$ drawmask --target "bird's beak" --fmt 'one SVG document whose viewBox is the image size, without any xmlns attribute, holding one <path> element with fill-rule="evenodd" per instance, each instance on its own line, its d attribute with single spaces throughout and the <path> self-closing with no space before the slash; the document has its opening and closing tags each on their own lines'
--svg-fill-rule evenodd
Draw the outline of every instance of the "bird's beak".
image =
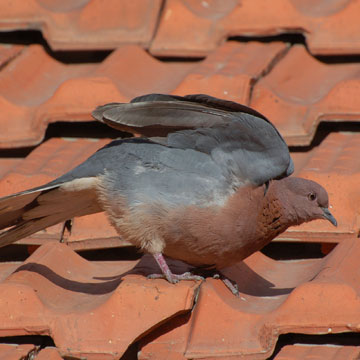
<svg viewBox="0 0 360 360">
<path fill-rule="evenodd" d="M 333 215 L 330 212 L 328 208 L 323 207 L 321 208 L 323 212 L 323 217 L 329 221 L 335 226 L 337 226 L 337 222 Z"/>
</svg>

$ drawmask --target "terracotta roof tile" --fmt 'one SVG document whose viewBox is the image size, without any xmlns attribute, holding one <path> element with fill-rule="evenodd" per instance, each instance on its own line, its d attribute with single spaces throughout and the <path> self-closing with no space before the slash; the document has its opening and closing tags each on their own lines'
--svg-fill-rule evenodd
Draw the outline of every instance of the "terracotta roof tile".
<svg viewBox="0 0 360 360">
<path fill-rule="evenodd" d="M 16 166 L 21 162 L 23 161 L 23 158 L 0 158 L 0 178 L 1 178 L 8 172 Z"/>
<path fill-rule="evenodd" d="M 276 42 L 269 44 L 263 44 L 259 42 L 240 43 L 233 41 L 229 41 L 218 47 L 214 52 L 210 53 L 206 59 L 193 68 L 189 74 L 185 77 L 180 84 L 172 93 L 180 95 L 204 93 L 217 97 L 239 102 L 244 104 L 248 104 L 253 84 L 262 76 L 270 71 L 275 62 L 285 54 L 288 48 L 284 43 Z"/>
<path fill-rule="evenodd" d="M 153 36 L 161 5 L 161 0 L 134 0 L 130 2 L 123 0 L 107 0 L 105 4 L 102 0 L 94 0 L 86 1 L 82 0 L 68 1 L 55 0 L 53 1 L 31 0 L 24 3 L 20 0 L 15 0 L 10 3 L 5 2 L 1 4 L 0 23 L 0 30 L 5 31 L 23 29 L 40 29 L 52 48 L 57 50 L 74 49 L 103 49 L 114 48 L 124 44 L 140 44 L 144 46 L 148 46 Z"/>
<path fill-rule="evenodd" d="M 89 359 L 118 359 L 132 342 L 165 321 L 192 308 L 198 285 L 190 281 L 181 282 L 175 286 L 163 280 L 148 280 L 143 276 L 157 271 L 157 266 L 151 257 L 144 257 L 133 271 L 129 271 L 136 265 L 137 261 L 107 262 L 88 262 L 75 253 L 65 244 L 49 243 L 42 246 L 9 276 L 0 283 L 0 336 L 37 335 L 50 335 L 62 356 L 83 356 Z M 14 263 L 10 265 L 14 270 Z"/>
<path fill-rule="evenodd" d="M 320 121 L 331 121 L 348 120 L 359 121 L 360 109 L 358 99 L 359 95 L 360 67 L 359 63 L 347 64 L 326 64 L 319 61 L 310 55 L 302 45 L 294 45 L 290 50 L 265 77 L 261 78 L 255 85 L 252 94 L 250 105 L 265 115 L 274 123 L 285 138 L 289 145 L 309 145 Z"/>
<path fill-rule="evenodd" d="M 36 360 L 59 360 L 63 359 L 60 355 L 57 349 L 52 347 L 48 347 L 41 350 L 36 355 Z"/>
<path fill-rule="evenodd" d="M 139 261 L 86 261 L 73 250 L 97 249 L 127 245 L 108 223 L 104 213 L 73 219 L 69 227 L 59 224 L 18 242 L 24 244 L 43 244 L 24 262 L 0 263 L 0 336 L 45 335 L 53 339 L 56 347 L 40 348 L 34 344 L 20 345 L 0 344 L 0 359 L 36 358 L 41 359 L 59 359 L 63 356 L 93 359 L 119 359 L 134 341 L 139 346 L 139 360 L 162 359 L 265 359 L 270 357 L 281 334 L 300 333 L 318 335 L 360 331 L 360 271 L 357 265 L 360 254 L 359 171 L 360 133 L 331 133 L 311 150 L 293 153 L 297 175 L 318 181 L 328 190 L 333 213 L 339 224 L 336 229 L 322 220 L 291 228 L 276 240 L 331 243 L 326 257 L 319 259 L 276 261 L 258 252 L 223 272 L 239 284 L 240 298 L 234 297 L 220 280 L 208 278 L 203 282 L 183 281 L 173 286 L 164 280 L 147 280 L 146 275 L 160 270 L 148 254 Z M 320 121 L 358 121 L 360 113 L 358 97 L 360 67 L 358 63 L 332 64 L 319 61 L 308 53 L 303 45 L 289 45 L 273 41 L 267 43 L 227 41 L 228 37 L 273 35 L 296 32 L 304 35 L 309 51 L 314 54 L 359 54 L 360 50 L 359 2 L 350 0 L 320 1 L 316 4 L 295 0 L 228 1 L 208 0 L 197 2 L 186 0 L 123 0 L 27 1 L 16 0 L 3 5 L 0 14 L 0 31 L 20 29 L 40 29 L 53 49 L 117 49 L 100 63 L 65 64 L 54 59 L 40 46 L 0 45 L 0 148 L 34 145 L 42 140 L 48 123 L 58 121 L 86 121 L 91 119 L 90 112 L 98 105 L 113 101 L 128 101 L 135 96 L 151 92 L 180 94 L 203 93 L 248 104 L 263 112 L 279 129 L 290 145 L 310 145 Z M 27 158 L 0 158 L 0 196 L 45 183 L 76 166 L 110 140 L 53 138 L 39 145 Z M 359 346 L 305 345 L 285 345 L 274 358 L 278 360 L 313 359 L 351 359 L 359 357 Z M 189 269 L 186 265 L 170 260 L 172 270 L 179 273 Z M 153 56 L 182 57 L 160 60 Z M 207 58 L 188 60 L 186 56 Z"/>
<path fill-rule="evenodd" d="M 169 92 L 177 86 L 194 64 L 186 62 L 165 64 L 153 58 L 140 48 L 136 46 L 126 46 L 118 49 L 109 56 L 100 64 L 71 64 L 66 65 L 53 59 L 38 45 L 31 45 L 5 67 L 0 73 L 0 104 L 3 110 L 0 117 L 0 130 L 3 135 L 0 139 L 0 147 L 4 148 L 33 145 L 41 141 L 48 123 L 60 120 L 92 120 L 90 113 L 98 105 L 113 101 L 129 101 L 132 97 L 149 92 Z"/>
<path fill-rule="evenodd" d="M 327 190 L 329 194 L 331 211 L 339 223 L 336 228 L 324 221 L 318 220 L 292 228 L 280 236 L 281 239 L 292 240 L 335 242 L 350 238 L 357 238 L 360 230 L 360 211 L 358 205 L 360 201 L 360 191 L 358 185 L 360 181 L 360 159 L 358 155 L 360 151 L 360 133 L 331 133 L 323 140 L 321 144 L 300 158 L 294 157 L 296 171 L 296 175 L 302 177 L 314 180 L 323 185 Z M 300 160 L 298 165 L 297 160 Z"/>
<path fill-rule="evenodd" d="M 356 265 L 360 250 L 360 244 L 356 239 L 340 243 L 327 257 L 321 259 L 282 261 L 275 261 L 257 252 L 241 263 L 223 272 L 238 282 L 240 294 L 239 298 L 234 297 L 219 280 L 208 279 L 202 284 L 198 300 L 189 320 L 180 319 L 179 323 L 161 327 L 142 340 L 139 359 L 155 359 L 157 354 L 167 355 L 171 349 L 175 354 L 169 358 L 180 359 L 204 358 L 209 359 L 225 359 L 240 357 L 255 359 L 267 359 L 273 351 L 279 334 L 292 333 L 322 334 L 358 331 L 360 324 L 359 310 L 360 303 L 356 294 L 359 290 L 358 281 L 360 275 Z M 343 303 L 340 309 L 338 303 Z"/>
<path fill-rule="evenodd" d="M 349 332 L 357 332 L 360 327 L 359 300 L 357 296 L 360 273 L 357 269 L 357 260 L 360 255 L 360 244 L 356 239 L 340 243 L 325 259 L 275 261 L 258 252 L 244 261 L 223 271 L 228 276 L 238 282 L 240 293 L 240 298 L 234 297 L 220 280 L 208 278 L 203 284 L 185 280 L 173 286 L 164 280 L 147 280 L 144 275 L 157 271 L 157 266 L 151 257 L 145 255 L 141 261 L 124 261 L 90 262 L 80 257 L 64 244 L 49 243 L 41 247 L 23 263 L 13 263 L 1 264 L 0 295 L 0 336 L 37 335 L 51 335 L 61 356 L 85 356 L 89 359 L 112 359 L 119 358 L 133 341 L 140 340 L 138 359 L 173 359 L 212 358 L 225 359 L 241 356 L 245 358 L 267 359 L 273 351 L 279 335 L 289 333 L 323 334 Z M 311 351 L 285 346 L 276 357 L 292 356 L 326 354 L 336 359 L 334 348 L 329 347 L 315 347 Z M 356 347 L 337 348 L 339 354 L 346 356 L 356 353 Z M 187 268 L 173 261 L 170 266 L 179 266 L 173 271 L 183 271 Z M 200 291 L 194 307 L 194 300 L 200 285 Z"/>
<path fill-rule="evenodd" d="M 34 345 L 30 344 L 24 344 L 20 345 L 14 344 L 0 344 L 0 359 L 3 360 L 36 359 L 37 360 L 61 360 L 62 358 L 59 353 L 57 349 L 53 347 L 47 347 L 43 349 L 40 349 Z"/>
<path fill-rule="evenodd" d="M 3 360 L 13 360 L 26 359 L 28 355 L 35 351 L 36 349 L 37 348 L 33 345 L 29 344 L 18 345 L 14 344 L 0 344 L 0 359 Z"/>
<path fill-rule="evenodd" d="M 341 0 L 331 2 L 321 1 L 314 5 L 313 3 L 294 0 L 276 0 L 269 2 L 265 0 L 245 0 L 240 2 L 236 0 L 228 1 L 210 0 L 195 2 L 184 0 L 168 0 L 162 13 L 159 28 L 150 49 L 152 53 L 157 55 L 186 56 L 203 56 L 213 50 L 229 37 L 236 36 L 266 36 L 287 33 L 300 33 L 304 35 L 310 51 L 315 54 L 349 54 L 360 53 L 360 26 L 356 15 L 360 10 L 360 5 L 357 1 Z"/>
<path fill-rule="evenodd" d="M 321 359 L 334 360 L 340 359 L 347 360 L 351 360 L 358 359 L 360 354 L 360 347 L 356 346 L 325 345 L 317 345 L 298 344 L 294 345 L 289 345 L 282 348 L 280 352 L 276 355 L 275 360 L 323 360 Z"/>
<path fill-rule="evenodd" d="M 0 44 L 0 69 L 6 65 L 7 63 L 20 54 L 23 48 L 23 46 L 18 45 L 4 44 Z"/>
</svg>

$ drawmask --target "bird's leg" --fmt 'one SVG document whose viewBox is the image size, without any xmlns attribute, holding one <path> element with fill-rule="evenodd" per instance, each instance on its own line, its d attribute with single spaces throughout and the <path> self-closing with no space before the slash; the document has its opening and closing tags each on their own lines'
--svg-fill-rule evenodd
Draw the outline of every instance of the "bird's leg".
<svg viewBox="0 0 360 360">
<path fill-rule="evenodd" d="M 153 256 L 160 268 L 162 272 L 164 277 L 171 283 L 175 283 L 178 282 L 173 280 L 175 280 L 173 276 L 174 275 L 171 271 L 167 264 L 165 259 L 162 254 L 163 253 L 155 253 L 157 254 L 153 254 Z M 155 276 L 158 274 L 153 274 L 149 276 Z"/>
<path fill-rule="evenodd" d="M 220 279 L 224 284 L 232 293 L 234 295 L 238 297 L 239 297 L 239 294 L 238 285 L 233 281 L 228 278 L 219 271 L 215 269 L 201 269 L 200 271 L 204 272 L 211 276 L 212 278 L 216 279 Z"/>
<path fill-rule="evenodd" d="M 168 280 L 169 282 L 174 284 L 181 280 L 203 280 L 204 278 L 200 276 L 191 274 L 190 272 L 186 272 L 182 274 L 173 274 L 168 266 L 164 257 L 161 253 L 154 253 L 153 256 L 160 268 L 162 272 L 162 274 L 152 274 L 147 277 L 150 278 L 164 278 Z"/>
<path fill-rule="evenodd" d="M 238 285 L 234 282 L 227 278 L 223 276 L 221 279 L 225 285 L 232 293 L 234 295 L 238 297 L 240 296 L 239 294 Z"/>
</svg>

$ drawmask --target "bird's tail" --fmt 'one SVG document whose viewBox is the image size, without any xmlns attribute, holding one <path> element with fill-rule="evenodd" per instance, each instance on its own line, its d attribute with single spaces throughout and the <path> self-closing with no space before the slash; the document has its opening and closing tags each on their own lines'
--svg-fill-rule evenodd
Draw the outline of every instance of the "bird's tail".
<svg viewBox="0 0 360 360">
<path fill-rule="evenodd" d="M 76 180 L 58 184 L 52 183 L 39 187 L 1 198 L 0 199 L 0 230 L 6 229 L 0 232 L 0 247 L 10 244 L 45 228 L 75 217 L 102 211 L 97 201 L 97 195 L 92 182 L 88 181 L 84 187 L 83 182 L 80 187 Z"/>
</svg>

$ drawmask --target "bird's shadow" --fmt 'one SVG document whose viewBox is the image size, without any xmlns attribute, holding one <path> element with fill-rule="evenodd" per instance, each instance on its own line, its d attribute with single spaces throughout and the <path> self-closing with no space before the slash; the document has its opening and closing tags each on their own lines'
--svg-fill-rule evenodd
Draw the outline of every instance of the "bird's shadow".
<svg viewBox="0 0 360 360">
<path fill-rule="evenodd" d="M 266 279 L 257 272 L 255 271 L 244 262 L 240 262 L 235 265 L 226 269 L 224 269 L 223 274 L 237 284 L 239 292 L 245 294 L 258 297 L 273 297 L 281 295 L 286 295 L 291 293 L 294 287 L 279 287 L 270 281 Z"/>
<path fill-rule="evenodd" d="M 152 256 L 148 255 L 144 255 L 136 265 L 131 269 L 122 273 L 111 276 L 95 276 L 91 278 L 100 282 L 83 282 L 69 279 L 58 274 L 44 264 L 32 263 L 26 263 L 17 268 L 14 273 L 22 271 L 27 271 L 36 273 L 42 276 L 57 286 L 70 291 L 94 295 L 102 295 L 112 293 L 120 284 L 126 275 L 137 274 L 145 276 L 160 272 L 159 268 Z M 248 295 L 261 297 L 268 296 L 275 296 L 289 294 L 294 288 L 279 288 L 256 272 L 242 261 L 234 266 L 226 269 L 223 273 L 224 276 L 237 283 L 239 292 Z M 167 259 L 169 266 L 173 272 L 179 274 L 188 271 L 194 271 L 194 267 L 177 260 Z M 214 272 L 199 271 L 204 277 L 211 277 Z"/>
<path fill-rule="evenodd" d="M 39 274 L 57 286 L 67 290 L 80 293 L 84 293 L 94 295 L 100 295 L 107 294 L 113 291 L 118 287 L 126 273 L 121 274 L 113 277 L 113 279 L 111 280 L 100 282 L 82 282 L 71 279 L 66 278 L 56 273 L 52 269 L 45 265 L 36 263 L 28 263 L 23 265 L 16 269 L 14 273 L 22 271 L 27 271 Z"/>
</svg>

